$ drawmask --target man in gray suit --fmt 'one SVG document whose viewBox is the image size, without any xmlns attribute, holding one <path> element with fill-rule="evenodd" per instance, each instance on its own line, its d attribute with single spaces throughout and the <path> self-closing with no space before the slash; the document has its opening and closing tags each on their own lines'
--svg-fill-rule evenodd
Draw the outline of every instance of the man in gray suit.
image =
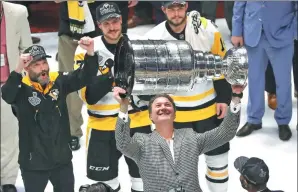
<svg viewBox="0 0 298 192">
<path fill-rule="evenodd" d="M 199 155 L 218 147 L 229 141 L 235 136 L 237 128 L 239 124 L 240 108 L 240 100 L 242 96 L 242 92 L 245 86 L 232 86 L 233 94 L 229 112 L 219 127 L 210 131 L 201 134 L 194 132 L 192 128 L 186 129 L 174 129 L 173 125 L 176 111 L 174 102 L 172 98 L 165 94 L 154 96 L 149 103 L 149 115 L 156 128 L 151 134 L 135 133 L 131 138 L 130 129 L 130 120 L 128 116 L 128 110 L 129 100 L 126 98 L 122 99 L 118 94 L 125 94 L 125 90 L 116 86 L 114 89 L 114 97 L 120 104 L 120 109 L 115 132 L 116 144 L 119 151 L 136 162 L 139 168 L 144 185 L 144 192 L 170 191 L 201 192 L 198 177 L 198 165 Z"/>
</svg>

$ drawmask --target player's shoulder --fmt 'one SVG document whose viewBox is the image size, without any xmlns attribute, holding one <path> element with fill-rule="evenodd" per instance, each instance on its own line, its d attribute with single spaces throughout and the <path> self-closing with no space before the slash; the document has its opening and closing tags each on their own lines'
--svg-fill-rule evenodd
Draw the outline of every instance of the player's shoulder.
<svg viewBox="0 0 298 192">
<path fill-rule="evenodd" d="M 166 28 L 165 23 L 167 22 L 165 21 L 164 21 L 159 24 L 155 26 L 144 35 L 147 38 L 154 38 L 154 39 L 158 36 L 163 33 L 163 32 Z"/>
<path fill-rule="evenodd" d="M 212 21 L 204 17 L 200 17 L 201 26 L 200 27 L 207 31 L 211 32 L 212 33 L 218 32 L 218 26 Z"/>
<path fill-rule="evenodd" d="M 93 38 L 94 42 L 102 42 L 102 35 L 98 36 L 97 36 Z"/>
</svg>

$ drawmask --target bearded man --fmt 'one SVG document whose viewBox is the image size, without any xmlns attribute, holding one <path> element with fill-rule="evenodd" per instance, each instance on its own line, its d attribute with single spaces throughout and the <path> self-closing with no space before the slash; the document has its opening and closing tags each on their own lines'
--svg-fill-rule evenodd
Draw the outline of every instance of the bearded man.
<svg viewBox="0 0 298 192">
<path fill-rule="evenodd" d="M 67 110 L 66 98 L 69 93 L 77 91 L 90 82 L 98 69 L 97 60 L 97 56 L 94 52 L 94 44 L 92 39 L 85 37 L 79 41 L 79 45 L 88 52 L 85 56 L 85 65 L 74 72 L 69 73 L 57 72 L 49 72 L 49 65 L 47 61 L 48 56 L 45 52 L 43 47 L 35 45 L 28 48 L 21 54 L 18 65 L 15 70 L 11 72 L 6 82 L 1 88 L 3 100 L 14 108 L 16 116 L 19 122 L 19 161 L 21 173 L 24 183 L 25 191 L 36 192 L 44 191 L 47 185 L 48 181 L 51 181 L 55 192 L 74 192 L 74 178 L 72 161 L 72 152 L 69 145 L 71 138 L 70 131 L 69 118 Z M 26 76 L 22 77 L 21 73 L 23 69 L 27 72 Z"/>
</svg>

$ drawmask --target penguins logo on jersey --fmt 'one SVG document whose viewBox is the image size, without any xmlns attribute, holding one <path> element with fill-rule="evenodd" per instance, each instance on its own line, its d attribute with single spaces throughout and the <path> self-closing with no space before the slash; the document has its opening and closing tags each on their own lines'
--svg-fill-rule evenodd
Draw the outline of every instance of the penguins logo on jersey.
<svg viewBox="0 0 298 192">
<path fill-rule="evenodd" d="M 192 22 L 193 28 L 196 34 L 200 33 L 199 32 L 199 29 L 201 25 L 201 20 L 198 18 L 200 17 L 199 13 L 196 13 L 192 15 Z"/>
<path fill-rule="evenodd" d="M 114 61 L 113 60 L 109 58 L 109 59 L 106 60 L 104 64 L 105 65 L 99 66 L 99 70 L 101 73 L 102 74 L 107 74 L 114 65 Z"/>
<path fill-rule="evenodd" d="M 79 7 L 83 7 L 84 5 L 84 1 L 78 1 L 78 3 Z"/>
</svg>

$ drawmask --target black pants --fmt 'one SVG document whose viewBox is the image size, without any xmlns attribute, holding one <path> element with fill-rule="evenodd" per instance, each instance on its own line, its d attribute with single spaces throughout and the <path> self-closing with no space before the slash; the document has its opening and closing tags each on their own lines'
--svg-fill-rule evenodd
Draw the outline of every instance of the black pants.
<svg viewBox="0 0 298 192">
<path fill-rule="evenodd" d="M 265 88 L 266 92 L 274 94 L 276 93 L 276 86 L 275 79 L 273 71 L 273 69 L 270 62 L 269 63 L 266 70 L 265 79 Z M 293 68 L 294 84 L 295 90 L 298 91 L 298 42 L 296 39 L 294 42 L 294 49 L 293 64 Z"/>
<path fill-rule="evenodd" d="M 53 186 L 54 192 L 74 192 L 74 178 L 73 167 L 72 163 L 67 164 L 69 165 L 64 165 L 51 170 L 45 171 L 36 171 L 21 169 L 22 178 L 24 183 L 25 189 L 26 192 L 44 192 L 48 182 L 49 181 L 51 182 Z"/>
<path fill-rule="evenodd" d="M 86 136 L 89 138 L 88 144 L 87 165 L 87 178 L 97 181 L 106 181 L 114 179 L 118 176 L 118 162 L 122 154 L 116 147 L 115 131 L 104 131 L 93 129 L 91 129 L 89 135 Z M 140 178 L 139 169 L 135 162 L 131 159 L 125 156 L 124 157 L 126 162 L 128 166 L 130 176 L 136 178 Z M 131 128 L 131 137 L 135 132 L 142 133 L 151 133 L 151 126 L 145 126 L 138 128 Z"/>
</svg>

